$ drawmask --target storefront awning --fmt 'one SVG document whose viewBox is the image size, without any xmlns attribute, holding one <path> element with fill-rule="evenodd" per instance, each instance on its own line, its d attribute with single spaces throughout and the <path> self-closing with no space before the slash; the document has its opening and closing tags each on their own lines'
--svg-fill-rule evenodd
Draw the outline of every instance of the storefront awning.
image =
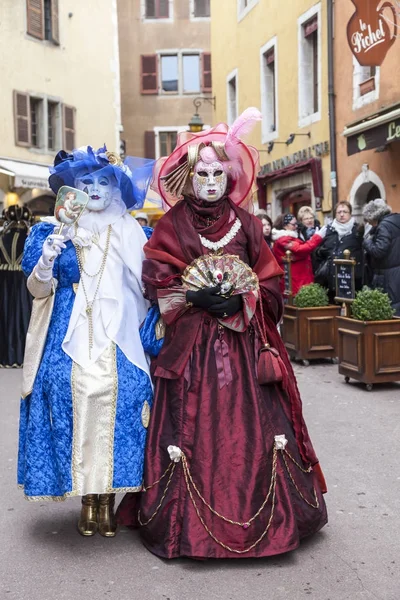
<svg viewBox="0 0 400 600">
<path fill-rule="evenodd" d="M 265 208 L 264 204 L 266 203 L 265 190 L 266 186 L 275 181 L 298 174 L 303 172 L 310 171 L 312 179 L 314 196 L 317 198 L 323 198 L 323 187 L 322 166 L 321 159 L 315 158 L 311 158 L 311 159 L 293 164 L 275 171 L 269 172 L 257 177 L 257 182 L 260 193 L 259 194 L 259 202 L 260 208 Z"/>
<path fill-rule="evenodd" d="M 13 186 L 15 188 L 26 188 L 31 189 L 36 188 L 45 189 L 49 189 L 48 181 L 49 171 L 49 166 L 45 165 L 0 158 L 0 172 L 15 178 Z"/>
<path fill-rule="evenodd" d="M 398 105 L 390 110 L 370 116 L 363 120 L 345 127 L 343 134 L 347 139 L 347 152 L 349 156 L 364 151 L 386 146 L 390 143 L 395 142 L 400 142 L 400 108 Z"/>
</svg>

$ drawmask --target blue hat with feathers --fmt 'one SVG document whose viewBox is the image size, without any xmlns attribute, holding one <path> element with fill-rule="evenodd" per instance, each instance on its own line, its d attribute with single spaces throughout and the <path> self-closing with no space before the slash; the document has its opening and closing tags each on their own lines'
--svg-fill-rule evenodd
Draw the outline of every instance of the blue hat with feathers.
<svg viewBox="0 0 400 600">
<path fill-rule="evenodd" d="M 105 145 L 96 151 L 90 146 L 85 146 L 74 150 L 70 153 L 62 150 L 55 156 L 54 167 L 50 167 L 49 185 L 55 194 L 64 185 L 75 187 L 75 180 L 95 172 L 99 175 L 113 176 L 120 191 L 122 199 L 129 210 L 142 209 L 151 179 L 153 170 L 154 160 L 128 156 L 123 161 L 119 155 L 113 152 L 109 152 Z"/>
</svg>

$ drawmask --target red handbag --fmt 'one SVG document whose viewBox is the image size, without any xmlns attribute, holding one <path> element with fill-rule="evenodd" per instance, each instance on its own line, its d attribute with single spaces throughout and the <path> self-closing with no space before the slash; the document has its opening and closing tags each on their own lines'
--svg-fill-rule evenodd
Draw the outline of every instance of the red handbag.
<svg viewBox="0 0 400 600">
<path fill-rule="evenodd" d="M 258 373 L 258 383 L 261 385 L 276 384 L 282 382 L 286 375 L 287 377 L 287 371 L 277 349 L 269 345 L 267 338 L 261 293 L 259 297 L 262 327 L 255 313 L 254 317 L 256 321 L 263 346 L 260 350 L 258 362 L 257 375 Z"/>
</svg>

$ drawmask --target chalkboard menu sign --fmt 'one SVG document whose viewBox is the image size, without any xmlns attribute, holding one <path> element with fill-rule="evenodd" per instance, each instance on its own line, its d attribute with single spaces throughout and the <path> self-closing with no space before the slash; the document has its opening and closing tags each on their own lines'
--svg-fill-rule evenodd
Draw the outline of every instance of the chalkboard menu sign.
<svg viewBox="0 0 400 600">
<path fill-rule="evenodd" d="M 336 276 L 336 295 L 338 298 L 350 300 L 354 299 L 355 293 L 353 282 L 353 265 L 351 264 L 347 265 L 341 264 L 336 266 L 337 271 Z"/>
<path fill-rule="evenodd" d="M 345 259 L 335 259 L 334 261 L 336 273 L 335 272 L 336 284 L 336 294 L 335 301 L 340 302 L 347 302 L 351 303 L 355 298 L 355 283 L 354 270 L 356 263 L 356 261 L 350 258 L 350 252 L 345 250 Z"/>
</svg>

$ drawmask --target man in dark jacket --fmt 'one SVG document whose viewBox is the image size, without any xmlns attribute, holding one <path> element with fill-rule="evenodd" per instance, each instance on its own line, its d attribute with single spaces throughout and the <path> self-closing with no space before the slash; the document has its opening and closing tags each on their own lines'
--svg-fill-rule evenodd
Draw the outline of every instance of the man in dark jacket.
<svg viewBox="0 0 400 600">
<path fill-rule="evenodd" d="M 334 259 L 344 259 L 344 250 L 349 250 L 352 258 L 356 259 L 355 274 L 355 290 L 361 290 L 363 283 L 363 252 L 362 247 L 364 227 L 359 225 L 352 216 L 352 205 L 347 201 L 340 201 L 336 208 L 334 221 L 327 228 L 326 236 L 323 243 L 317 249 L 315 253 L 318 264 L 315 274 L 315 281 L 327 288 L 330 302 L 333 302 L 336 292 L 335 270 Z"/>
<path fill-rule="evenodd" d="M 364 219 L 372 225 L 372 228 L 364 241 L 364 245 L 372 272 L 372 283 L 371 287 L 381 289 L 389 295 L 393 307 L 396 311 L 396 315 L 400 317 L 400 214 L 391 214 L 391 208 L 387 206 L 385 201 L 381 199 L 377 199 L 369 202 L 365 207 L 363 211 Z"/>
</svg>

